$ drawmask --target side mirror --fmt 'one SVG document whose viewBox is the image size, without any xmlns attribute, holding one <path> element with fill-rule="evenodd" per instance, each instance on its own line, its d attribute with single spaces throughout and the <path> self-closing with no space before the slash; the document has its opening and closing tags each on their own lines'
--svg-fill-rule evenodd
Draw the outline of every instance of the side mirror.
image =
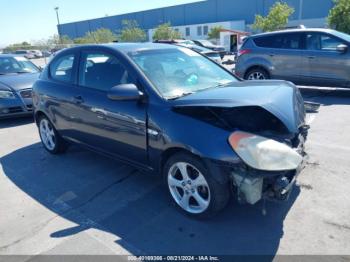
<svg viewBox="0 0 350 262">
<path fill-rule="evenodd" d="M 344 44 L 341 44 L 337 46 L 336 50 L 341 53 L 343 53 L 347 52 L 348 48 L 348 46 Z"/>
<path fill-rule="evenodd" d="M 113 87 L 109 90 L 107 95 L 110 100 L 119 101 L 126 101 L 139 100 L 142 94 L 138 89 L 135 84 L 121 84 Z"/>
</svg>

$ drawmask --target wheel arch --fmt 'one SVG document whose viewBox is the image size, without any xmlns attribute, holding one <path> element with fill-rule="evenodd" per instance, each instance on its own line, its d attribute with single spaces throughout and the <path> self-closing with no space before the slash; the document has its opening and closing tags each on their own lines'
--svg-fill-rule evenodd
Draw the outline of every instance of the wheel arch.
<svg viewBox="0 0 350 262">
<path fill-rule="evenodd" d="M 181 153 L 188 154 L 196 158 L 202 162 L 204 166 L 214 174 L 215 174 L 214 179 L 221 184 L 224 184 L 229 182 L 229 177 L 226 173 L 227 170 L 223 170 L 222 166 L 216 164 L 211 160 L 202 156 L 201 155 L 200 153 L 190 149 L 181 147 L 173 147 L 166 149 L 161 155 L 161 160 L 159 166 L 159 172 L 163 177 L 164 167 L 166 163 L 173 155 Z"/>
<path fill-rule="evenodd" d="M 35 122 L 37 125 L 38 127 L 39 123 L 39 119 L 42 117 L 46 117 L 54 127 L 54 128 L 58 129 L 57 128 L 54 122 L 45 112 L 41 110 L 37 110 L 34 114 L 34 118 Z"/>
<path fill-rule="evenodd" d="M 196 157 L 200 159 L 201 158 L 200 155 L 192 150 L 186 148 L 180 147 L 176 146 L 178 147 L 171 147 L 162 152 L 161 156 L 161 160 L 159 164 L 159 170 L 161 175 L 163 172 L 164 167 L 166 163 L 173 155 L 181 153 L 189 154 Z"/>
<path fill-rule="evenodd" d="M 34 115 L 34 119 L 36 124 L 39 125 L 39 119 L 43 116 L 47 118 L 48 118 L 47 116 L 43 111 L 39 110 L 40 111 L 36 111 Z"/>
</svg>

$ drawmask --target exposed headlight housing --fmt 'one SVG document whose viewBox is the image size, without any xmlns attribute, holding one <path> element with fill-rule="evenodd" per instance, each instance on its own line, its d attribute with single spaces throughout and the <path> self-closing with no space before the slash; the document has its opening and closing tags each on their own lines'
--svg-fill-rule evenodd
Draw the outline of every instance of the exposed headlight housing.
<svg viewBox="0 0 350 262">
<path fill-rule="evenodd" d="M 298 168 L 302 162 L 303 157 L 291 148 L 284 144 L 268 138 L 245 132 L 237 131 L 232 134 L 229 138 L 229 142 L 232 147 L 239 156 L 245 163 L 251 167 L 259 170 L 272 171 L 278 171 L 293 170 Z"/>
<path fill-rule="evenodd" d="M 15 96 L 13 92 L 9 91 L 0 90 L 0 99 L 15 99 Z"/>
</svg>

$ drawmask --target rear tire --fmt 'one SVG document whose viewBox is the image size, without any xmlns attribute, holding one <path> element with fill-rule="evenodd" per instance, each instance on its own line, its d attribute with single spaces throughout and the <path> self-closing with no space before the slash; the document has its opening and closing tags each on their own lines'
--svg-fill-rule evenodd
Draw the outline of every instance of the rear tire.
<svg viewBox="0 0 350 262">
<path fill-rule="evenodd" d="M 181 211 L 190 216 L 196 218 L 208 218 L 213 216 L 226 207 L 230 197 L 230 190 L 228 184 L 220 184 L 214 176 L 223 175 L 221 174 L 212 174 L 210 171 L 199 158 L 187 153 L 179 153 L 169 158 L 164 167 L 163 174 L 165 182 L 171 197 Z"/>
<path fill-rule="evenodd" d="M 246 80 L 265 80 L 270 79 L 270 77 L 266 70 L 259 68 L 254 68 L 250 70 L 246 74 L 244 78 Z"/>
<path fill-rule="evenodd" d="M 52 124 L 50 120 L 45 116 L 41 116 L 39 119 L 38 123 L 39 133 L 41 140 L 42 144 L 47 151 L 52 154 L 59 154 L 63 153 L 67 150 L 68 146 L 66 142 L 58 133 L 54 126 Z"/>
</svg>

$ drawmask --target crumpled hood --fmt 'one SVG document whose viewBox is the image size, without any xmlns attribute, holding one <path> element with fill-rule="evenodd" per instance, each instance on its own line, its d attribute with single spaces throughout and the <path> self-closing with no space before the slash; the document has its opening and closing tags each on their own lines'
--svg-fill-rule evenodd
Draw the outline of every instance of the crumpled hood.
<svg viewBox="0 0 350 262">
<path fill-rule="evenodd" d="M 207 107 L 223 107 L 227 108 L 238 107 L 256 106 L 261 107 L 268 111 L 282 121 L 283 124 L 287 127 L 290 132 L 296 133 L 299 131 L 299 127 L 304 124 L 305 114 L 304 101 L 297 87 L 289 82 L 272 80 L 270 81 L 246 81 L 234 83 L 233 85 L 220 88 L 210 89 L 195 93 L 175 100 L 175 104 L 174 107 L 198 107 L 202 106 Z"/>
<path fill-rule="evenodd" d="M 17 91 L 25 89 L 32 88 L 33 84 L 35 83 L 39 76 L 39 73 L 30 73 L 26 74 L 21 74 L 5 75 L 1 75 L 0 78 L 0 89 L 4 90 L 5 88 L 6 87 L 12 89 L 13 91 Z"/>
</svg>

